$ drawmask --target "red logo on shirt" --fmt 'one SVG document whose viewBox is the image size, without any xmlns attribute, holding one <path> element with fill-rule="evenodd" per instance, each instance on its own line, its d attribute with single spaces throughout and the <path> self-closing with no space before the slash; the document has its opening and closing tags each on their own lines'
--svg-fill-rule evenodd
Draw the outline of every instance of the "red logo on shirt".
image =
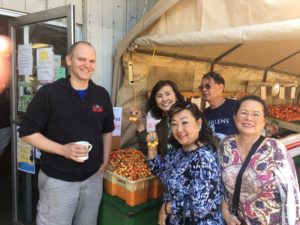
<svg viewBox="0 0 300 225">
<path fill-rule="evenodd" d="M 98 105 L 99 104 L 96 104 L 92 106 L 92 111 L 95 112 L 103 112 L 103 107 Z"/>
</svg>

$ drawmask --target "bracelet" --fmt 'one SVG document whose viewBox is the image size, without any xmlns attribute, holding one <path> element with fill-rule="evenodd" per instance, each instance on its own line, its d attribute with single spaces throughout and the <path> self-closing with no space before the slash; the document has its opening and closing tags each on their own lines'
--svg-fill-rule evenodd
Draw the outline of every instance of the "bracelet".
<svg viewBox="0 0 300 225">
<path fill-rule="evenodd" d="M 167 206 L 168 202 L 165 202 L 164 208 L 165 210 L 165 212 L 168 216 L 169 214 L 167 210 Z"/>
</svg>

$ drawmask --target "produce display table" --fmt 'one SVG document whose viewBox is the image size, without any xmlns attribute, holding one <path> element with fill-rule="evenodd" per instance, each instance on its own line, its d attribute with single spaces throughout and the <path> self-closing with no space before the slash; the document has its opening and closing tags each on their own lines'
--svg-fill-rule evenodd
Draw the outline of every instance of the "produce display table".
<svg viewBox="0 0 300 225">
<path fill-rule="evenodd" d="M 98 225 L 157 225 L 158 219 L 158 215 L 160 207 L 162 203 L 162 198 L 151 200 L 133 207 L 126 205 L 125 201 L 117 197 L 110 196 L 104 192 L 101 204 L 99 211 L 98 220 Z"/>
<path fill-rule="evenodd" d="M 104 192 L 101 205 L 99 211 L 98 221 L 98 225 L 157 225 L 158 219 L 158 215 L 160 207 L 162 203 L 162 198 L 151 200 L 133 207 L 127 205 L 124 200 L 117 197 L 110 196 Z M 298 177 L 298 181 L 300 181 L 300 155 L 293 158 L 295 163 L 296 168 Z"/>
</svg>

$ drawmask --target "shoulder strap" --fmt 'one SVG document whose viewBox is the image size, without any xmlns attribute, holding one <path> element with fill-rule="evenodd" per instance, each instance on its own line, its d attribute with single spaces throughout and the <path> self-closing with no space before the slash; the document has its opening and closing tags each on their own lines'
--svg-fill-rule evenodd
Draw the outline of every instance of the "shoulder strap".
<svg viewBox="0 0 300 225">
<path fill-rule="evenodd" d="M 232 211 L 235 213 L 237 213 L 239 205 L 240 200 L 240 196 L 242 177 L 244 172 L 250 161 L 252 156 L 256 151 L 265 138 L 264 136 L 260 136 L 258 140 L 253 144 L 242 166 L 237 176 L 234 192 L 232 206 Z"/>
</svg>

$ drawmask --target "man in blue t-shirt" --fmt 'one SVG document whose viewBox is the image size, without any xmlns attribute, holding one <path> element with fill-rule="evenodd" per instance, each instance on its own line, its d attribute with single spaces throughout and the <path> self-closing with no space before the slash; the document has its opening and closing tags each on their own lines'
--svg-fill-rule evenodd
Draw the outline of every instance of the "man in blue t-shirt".
<svg viewBox="0 0 300 225">
<path fill-rule="evenodd" d="M 219 74 L 215 72 L 209 72 L 202 77 L 201 85 L 199 87 L 200 92 L 201 90 L 202 97 L 211 105 L 204 110 L 204 114 L 207 120 L 209 125 L 217 136 L 221 139 L 228 135 L 235 134 L 237 131 L 234 123 L 233 116 L 233 112 L 237 104 L 237 100 L 230 99 L 226 99 L 223 97 L 223 93 L 225 86 L 225 81 L 223 77 Z"/>
</svg>

